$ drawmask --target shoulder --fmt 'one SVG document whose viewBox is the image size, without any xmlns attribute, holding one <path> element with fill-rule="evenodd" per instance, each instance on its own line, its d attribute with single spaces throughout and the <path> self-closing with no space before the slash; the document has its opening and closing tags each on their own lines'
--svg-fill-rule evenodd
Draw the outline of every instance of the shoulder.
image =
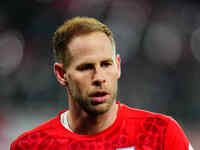
<svg viewBox="0 0 200 150">
<path fill-rule="evenodd" d="M 164 114 L 151 112 L 149 111 L 138 109 L 132 108 L 122 104 L 121 107 L 121 114 L 122 112 L 124 122 L 126 122 L 126 126 L 130 128 L 133 132 L 135 128 L 135 134 L 139 136 L 140 138 L 140 135 L 143 136 L 147 139 L 149 138 L 147 137 L 155 137 L 155 140 L 158 136 L 161 139 L 166 140 L 164 141 L 168 144 L 166 146 L 171 148 L 168 149 L 172 149 L 173 145 L 175 145 L 180 148 L 176 148 L 178 149 L 182 149 L 189 146 L 189 142 L 183 130 L 176 120 L 170 116 Z"/>
<path fill-rule="evenodd" d="M 60 125 L 59 118 L 60 120 L 60 115 L 57 116 L 45 122 L 34 128 L 30 130 L 25 132 L 18 137 L 17 138 L 17 139 L 12 142 L 11 147 L 10 149 L 12 150 L 21 149 L 19 150 L 29 149 L 30 146 L 37 145 L 37 147 L 39 143 L 44 144 L 44 140 L 45 141 L 49 143 L 54 143 L 55 141 L 55 134 L 56 136 L 59 132 Z"/>
<path fill-rule="evenodd" d="M 147 132 L 149 132 L 151 128 L 152 132 L 153 132 L 153 130 L 161 132 L 159 131 L 162 131 L 166 136 L 167 137 L 171 137 L 172 135 L 178 137 L 186 139 L 186 137 L 183 130 L 177 121 L 172 117 L 164 114 L 147 111 L 145 110 L 132 108 L 126 105 L 122 104 L 120 104 L 122 117 L 125 122 L 126 120 L 127 125 L 132 126 L 132 125 L 136 125 L 139 128 L 141 128 Z"/>
<path fill-rule="evenodd" d="M 120 104 L 121 106 L 120 105 L 121 111 L 121 113 L 124 119 L 131 122 L 133 121 L 150 123 L 161 125 L 166 127 L 170 125 L 175 125 L 176 127 L 177 123 L 171 116 L 169 116 L 164 114 L 158 113 L 153 112 L 145 110 L 133 108 L 128 106 L 124 104 Z"/>
</svg>

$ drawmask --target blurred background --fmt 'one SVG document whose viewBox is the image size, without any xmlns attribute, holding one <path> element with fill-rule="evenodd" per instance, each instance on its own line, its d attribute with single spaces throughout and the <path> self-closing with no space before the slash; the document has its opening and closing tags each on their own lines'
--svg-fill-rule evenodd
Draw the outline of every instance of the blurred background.
<svg viewBox="0 0 200 150">
<path fill-rule="evenodd" d="M 114 34 L 117 46 L 117 51 L 121 55 L 122 63 L 122 76 L 119 82 L 119 93 L 118 98 L 121 102 L 133 107 L 166 114 L 170 115 L 176 119 L 182 127 L 192 144 L 196 150 L 200 147 L 200 50 L 200 2 L 196 0 L 107 0 L 33 0 L 29 1 L 25 0 L 16 1 L 10 0 L 0 2 L 0 150 L 8 150 L 11 142 L 20 134 L 57 115 L 58 112 L 68 108 L 67 103 L 67 97 L 64 89 L 56 80 L 53 73 L 53 67 L 54 59 L 51 42 L 54 32 L 65 20 L 75 16 L 84 16 L 95 17 L 110 27 Z"/>
</svg>

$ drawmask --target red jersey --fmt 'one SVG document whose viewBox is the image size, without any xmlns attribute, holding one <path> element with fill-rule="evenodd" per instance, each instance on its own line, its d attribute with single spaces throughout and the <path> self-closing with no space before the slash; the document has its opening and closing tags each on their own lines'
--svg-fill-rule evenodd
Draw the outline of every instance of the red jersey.
<svg viewBox="0 0 200 150">
<path fill-rule="evenodd" d="M 61 114 L 65 111 L 63 111 L 56 117 L 33 129 L 23 134 L 16 139 L 11 145 L 10 150 L 193 150 L 182 130 L 175 120 L 170 117 L 160 114 L 158 114 L 138 109 L 134 109 L 122 104 L 119 104 L 117 118 L 113 124 L 109 127 L 103 131 L 99 133 L 91 135 L 82 135 L 74 133 L 66 129 L 62 124 L 60 120 Z"/>
</svg>

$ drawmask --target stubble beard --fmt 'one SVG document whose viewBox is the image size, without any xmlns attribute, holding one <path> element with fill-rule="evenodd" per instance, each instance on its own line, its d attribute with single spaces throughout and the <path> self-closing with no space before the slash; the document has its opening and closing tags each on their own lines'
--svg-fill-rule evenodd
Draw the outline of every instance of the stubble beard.
<svg viewBox="0 0 200 150">
<path fill-rule="evenodd" d="M 92 104 L 91 98 L 87 97 L 89 96 L 84 96 L 80 93 L 82 93 L 80 89 L 78 90 L 76 90 L 76 95 L 74 92 L 73 94 L 70 88 L 69 90 L 71 94 L 72 98 L 72 101 L 73 99 L 75 103 L 76 103 L 89 115 L 94 117 L 105 113 L 110 110 L 111 107 L 115 101 L 116 100 L 118 88 L 116 84 L 116 86 L 113 90 L 113 91 L 108 92 L 110 93 L 110 94 L 108 98 L 105 103 L 101 104 L 93 105 L 95 104 Z M 104 105 L 103 107 L 98 109 L 99 106 L 98 105 Z"/>
</svg>

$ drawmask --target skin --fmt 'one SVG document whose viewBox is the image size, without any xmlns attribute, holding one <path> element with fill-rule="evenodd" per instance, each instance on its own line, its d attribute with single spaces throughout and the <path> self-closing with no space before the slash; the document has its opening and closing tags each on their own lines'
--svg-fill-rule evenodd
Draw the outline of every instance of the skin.
<svg viewBox="0 0 200 150">
<path fill-rule="evenodd" d="M 72 57 L 71 61 L 68 67 L 65 69 L 62 63 L 54 63 L 54 71 L 58 81 L 64 86 L 65 86 L 68 94 L 69 100 L 69 111 L 67 119 L 69 123 L 69 127 L 76 133 L 81 134 L 94 134 L 106 129 L 116 120 L 118 106 L 117 108 L 116 100 L 118 84 L 118 80 L 120 77 L 121 70 L 120 69 L 120 56 L 114 54 L 113 49 L 111 42 L 108 37 L 104 33 L 100 32 L 93 32 L 88 34 L 75 37 L 71 40 L 68 46 L 70 53 Z M 94 95 L 97 93 L 101 93 L 103 95 Z M 98 99 L 100 96 L 100 100 Z"/>
</svg>

